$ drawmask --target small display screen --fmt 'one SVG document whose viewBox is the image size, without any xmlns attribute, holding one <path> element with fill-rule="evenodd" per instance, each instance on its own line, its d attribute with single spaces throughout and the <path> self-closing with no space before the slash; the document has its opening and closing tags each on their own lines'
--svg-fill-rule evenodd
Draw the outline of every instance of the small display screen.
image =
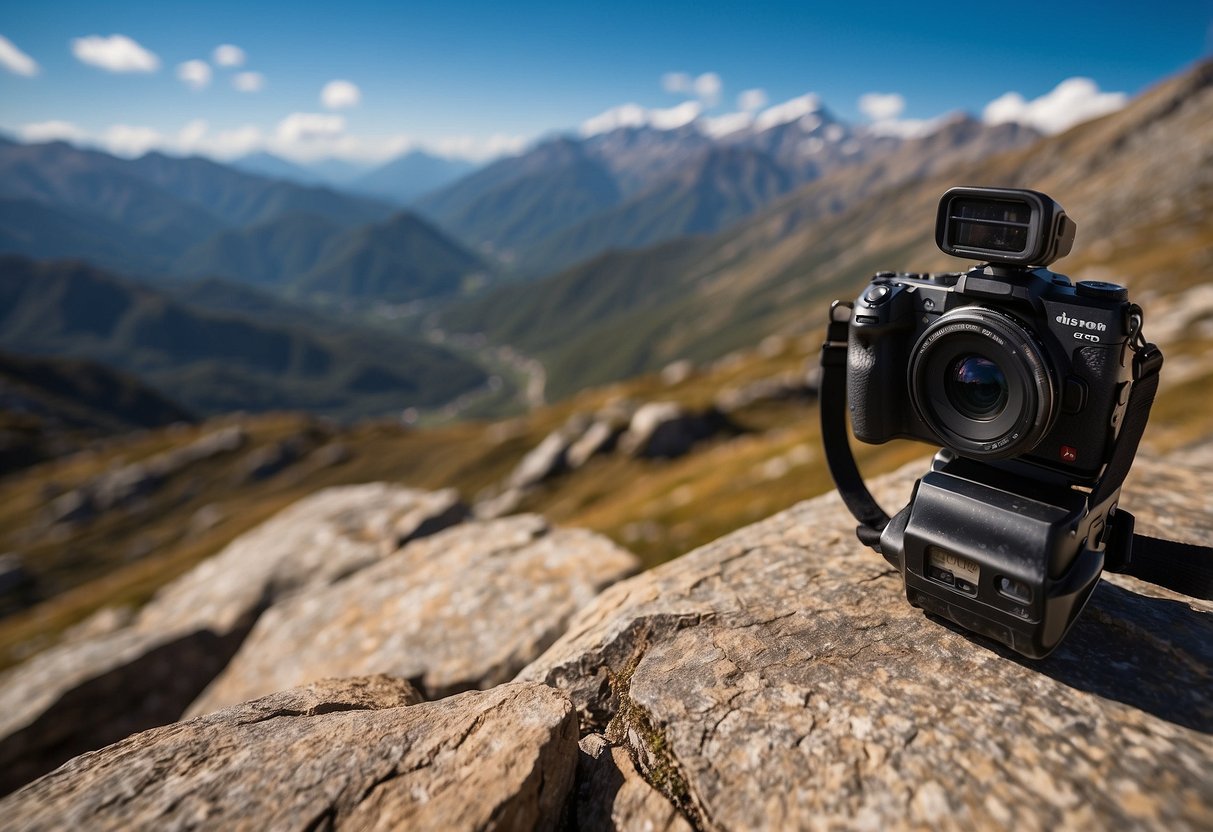
<svg viewBox="0 0 1213 832">
<path fill-rule="evenodd" d="M 976 595 L 980 569 L 977 563 L 953 553 L 935 546 L 928 546 L 927 551 L 927 575 L 933 579 L 949 585 L 967 594 Z"/>
<path fill-rule="evenodd" d="M 1032 208 L 1028 203 L 1022 202 L 963 197 L 954 199 L 949 205 L 948 244 L 965 248 L 1012 253 L 1026 251 L 1032 219 Z"/>
</svg>

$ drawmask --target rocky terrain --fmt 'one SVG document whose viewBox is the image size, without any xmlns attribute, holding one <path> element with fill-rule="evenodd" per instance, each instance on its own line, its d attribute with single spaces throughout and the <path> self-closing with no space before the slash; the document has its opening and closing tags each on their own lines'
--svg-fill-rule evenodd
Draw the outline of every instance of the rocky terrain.
<svg viewBox="0 0 1213 832">
<path fill-rule="evenodd" d="M 1107 576 L 1064 646 L 1048 660 L 1032 663 L 907 606 L 897 573 L 854 540 L 851 521 L 834 494 L 817 497 L 635 577 L 636 558 L 604 539 L 524 515 L 489 521 L 468 520 L 449 496 L 371 484 L 324 492 L 280 514 L 161 591 L 134 619 L 101 621 L 0 677 L 7 786 L 13 788 L 70 755 L 85 752 L 0 802 L 13 828 L 500 828 L 670 829 L 993 827 L 1203 829 L 1213 822 L 1213 701 L 1213 606 L 1123 576 Z M 1213 443 L 1157 459 L 1139 458 L 1124 493 L 1142 532 L 1213 545 Z M 920 460 L 879 481 L 876 493 L 889 507 L 904 499 L 926 463 Z M 156 666 L 218 677 L 197 700 Z M 135 706 L 155 702 L 140 726 L 127 719 Z M 200 651 L 183 635 L 204 630 L 212 643 Z M 235 658 L 219 662 L 218 640 Z"/>
</svg>

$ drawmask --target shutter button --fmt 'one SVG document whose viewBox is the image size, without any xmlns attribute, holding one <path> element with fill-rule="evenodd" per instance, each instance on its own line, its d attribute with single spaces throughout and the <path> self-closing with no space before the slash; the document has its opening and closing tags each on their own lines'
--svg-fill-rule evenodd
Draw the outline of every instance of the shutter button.
<svg viewBox="0 0 1213 832">
<path fill-rule="evenodd" d="M 886 285 L 877 285 L 869 288 L 863 297 L 864 301 L 869 305 L 874 306 L 883 302 L 891 293 L 891 289 Z"/>
</svg>

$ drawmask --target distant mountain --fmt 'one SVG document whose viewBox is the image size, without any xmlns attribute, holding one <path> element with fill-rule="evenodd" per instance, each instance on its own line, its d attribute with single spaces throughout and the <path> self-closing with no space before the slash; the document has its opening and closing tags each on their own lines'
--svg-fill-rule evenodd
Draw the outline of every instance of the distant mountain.
<svg viewBox="0 0 1213 832">
<path fill-rule="evenodd" d="M 293 215 L 244 228 L 222 232 L 186 252 L 173 265 L 174 273 L 196 277 L 222 277 L 232 280 L 294 290 L 301 293 L 401 302 L 458 294 L 465 279 L 486 270 L 480 259 L 416 216 L 403 211 L 385 221 L 347 230 L 331 220 L 311 215 Z"/>
<path fill-rule="evenodd" d="M 349 190 L 392 200 L 400 204 L 408 204 L 418 197 L 447 185 L 474 170 L 477 166 L 465 160 L 451 159 L 434 156 L 421 151 L 411 151 L 348 181 Z"/>
<path fill-rule="evenodd" d="M 550 393 L 557 396 L 660 367 L 675 359 L 709 360 L 777 332 L 817 330 L 831 298 L 851 297 L 877 269 L 953 270 L 965 264 L 938 251 L 933 242 L 934 213 L 940 193 L 956 183 L 1040 188 L 1059 200 L 1078 223 L 1077 250 L 1057 267 L 1073 276 L 1115 280 L 1154 293 L 1175 292 L 1207 281 L 1213 238 L 1206 219 L 1213 210 L 1213 186 L 1192 172 L 1213 168 L 1213 61 L 1209 61 L 1143 95 L 1121 111 L 1024 146 L 1033 135 L 1008 125 L 993 129 L 969 119 L 957 118 L 932 135 L 907 143 L 862 165 L 839 169 L 788 194 L 749 219 L 709 238 L 681 239 L 643 250 L 607 254 L 537 282 L 505 285 L 446 311 L 443 325 L 454 332 L 478 332 L 544 361 Z"/>
<path fill-rule="evenodd" d="M 632 248 L 688 235 L 715 232 L 756 212 L 795 187 L 845 169 L 859 167 L 896 153 L 907 140 L 850 126 L 834 117 L 814 96 L 805 96 L 727 126 L 707 118 L 667 130 L 649 124 L 621 127 L 586 136 L 561 136 L 542 143 L 519 156 L 503 159 L 418 200 L 417 207 L 468 244 L 495 254 L 524 277 L 553 271 L 612 248 Z M 968 136 L 987 153 L 995 149 L 975 135 Z"/>
<path fill-rule="evenodd" d="M 226 229 L 269 221 L 295 213 L 309 213 L 348 227 L 386 219 L 393 211 L 387 204 L 318 187 L 306 187 L 245 173 L 202 158 L 179 159 L 153 152 L 135 160 L 120 159 L 97 151 L 77 149 L 63 142 L 29 145 L 0 142 L 0 199 L 7 203 L 0 215 L 0 243 L 6 251 L 41 256 L 71 256 L 88 258 L 125 272 L 146 275 L 162 273 L 179 253 Z M 24 207 L 38 206 L 27 216 Z"/>
<path fill-rule="evenodd" d="M 384 222 L 348 231 L 330 239 L 314 266 L 292 283 L 302 293 L 361 299 L 401 302 L 449 296 L 459 293 L 467 279 L 485 274 L 485 267 L 480 259 L 413 214 L 403 212 Z"/>
<path fill-rule="evenodd" d="M 94 362 L 80 359 L 42 358 L 0 352 L 0 475 L 79 449 L 97 437 L 124 433 L 133 430 L 194 421 L 193 416 L 178 405 L 131 377 Z"/>
<path fill-rule="evenodd" d="M 229 161 L 229 166 L 242 171 L 267 178 L 280 179 L 307 185 L 316 185 L 324 183 L 325 179 L 318 172 L 265 151 L 260 151 Z"/>
<path fill-rule="evenodd" d="M 287 409 L 307 410 L 343 418 L 398 412 L 405 407 L 438 405 L 484 382 L 481 370 L 439 347 L 371 329 L 314 328 L 306 315 L 291 323 L 287 305 L 274 303 L 275 319 L 267 321 L 188 304 L 145 286 L 131 283 L 82 264 L 66 262 L 39 263 L 16 257 L 0 257 L 0 348 L 48 356 L 85 356 L 134 374 L 200 414 Z"/>
<path fill-rule="evenodd" d="M 563 268 L 612 248 L 638 248 L 664 240 L 715 232 L 743 219 L 789 191 L 798 180 L 766 153 L 742 146 L 724 146 L 707 149 L 675 171 L 672 175 L 616 206 L 594 215 L 551 236 L 530 248 L 519 266 L 521 272 L 536 272 Z"/>
<path fill-rule="evenodd" d="M 518 256 L 521 251 L 572 225 L 618 204 L 621 192 L 615 178 L 604 165 L 590 157 L 580 142 L 563 138 L 542 145 L 524 156 L 499 161 L 416 203 L 417 207 L 466 242 L 496 254 L 508 262 Z"/>
<path fill-rule="evenodd" d="M 171 266 L 172 272 L 187 277 L 220 277 L 254 284 L 282 286 L 290 285 L 314 267 L 333 240 L 348 229 L 331 219 L 307 214 L 292 214 L 262 223 L 220 232 L 184 252 Z"/>
</svg>

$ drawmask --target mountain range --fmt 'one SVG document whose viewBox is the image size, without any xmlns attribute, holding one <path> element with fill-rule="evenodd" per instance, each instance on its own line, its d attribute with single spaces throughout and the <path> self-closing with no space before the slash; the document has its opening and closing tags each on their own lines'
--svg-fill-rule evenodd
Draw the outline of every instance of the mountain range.
<svg viewBox="0 0 1213 832">
<path fill-rule="evenodd" d="M 939 253 L 933 238 L 935 206 L 942 191 L 958 183 L 1040 188 L 1061 202 L 1079 225 L 1075 253 L 1056 267 L 1062 272 L 1125 283 L 1156 298 L 1206 281 L 1212 267 L 1213 238 L 1206 218 L 1213 212 L 1213 182 L 1199 172 L 1213 171 L 1213 62 L 1206 62 L 1140 96 L 1122 111 L 1025 145 L 1013 126 L 1004 137 L 965 118 L 860 163 L 839 167 L 783 196 L 752 217 L 711 237 L 683 238 L 640 250 L 611 252 L 530 284 L 507 284 L 445 310 L 442 325 L 456 332 L 479 333 L 536 357 L 546 365 L 549 393 L 556 396 L 659 368 L 676 359 L 708 360 L 777 332 L 811 331 L 821 325 L 830 299 L 853 297 L 874 271 L 892 269 L 916 271 L 961 269 L 966 264 Z"/>
<path fill-rule="evenodd" d="M 476 366 L 436 345 L 370 327 L 349 325 L 237 285 L 228 293 L 223 285 L 195 288 L 197 294 L 226 297 L 227 308 L 216 308 L 223 302 L 192 299 L 179 287 L 176 294 L 115 277 L 88 265 L 64 261 L 36 262 L 13 256 L 0 257 L 0 348 L 46 356 L 85 356 L 134 375 L 202 416 L 234 411 L 305 410 L 346 419 L 397 413 L 406 408 L 439 405 L 485 382 L 485 374 Z"/>
<path fill-rule="evenodd" d="M 812 97 L 806 97 L 727 133 L 695 122 L 675 129 L 659 129 L 650 125 L 625 126 L 586 136 L 561 136 L 540 144 L 521 156 L 501 160 L 417 201 L 416 207 L 466 243 L 499 256 L 510 269 L 526 277 L 546 274 L 611 249 L 640 247 L 685 236 L 715 233 L 758 211 L 794 189 L 838 170 L 861 166 L 896 153 L 908 144 L 929 152 L 927 145 L 843 123 Z M 989 126 L 959 114 L 939 127 L 953 136 L 949 151 L 982 155 L 1028 144 L 1040 135 L 1020 125 Z"/>
<path fill-rule="evenodd" d="M 403 206 L 420 196 L 449 184 L 475 169 L 476 164 L 467 160 L 441 157 L 418 150 L 411 150 L 376 166 L 357 165 L 337 159 L 323 159 L 307 164 L 292 162 L 264 151 L 250 154 L 233 161 L 231 166 L 247 172 L 306 185 L 326 185 L 351 192 L 382 198 Z"/>
<path fill-rule="evenodd" d="M 424 220 L 385 201 L 254 175 L 198 157 L 174 158 L 154 152 L 130 161 L 59 142 L 28 146 L 0 140 L 0 251 L 42 258 L 78 257 L 127 275 L 160 280 L 175 277 L 215 276 L 241 282 L 291 288 L 295 293 L 340 294 L 399 302 L 457 292 L 465 279 L 485 271 L 485 264 Z"/>
</svg>

